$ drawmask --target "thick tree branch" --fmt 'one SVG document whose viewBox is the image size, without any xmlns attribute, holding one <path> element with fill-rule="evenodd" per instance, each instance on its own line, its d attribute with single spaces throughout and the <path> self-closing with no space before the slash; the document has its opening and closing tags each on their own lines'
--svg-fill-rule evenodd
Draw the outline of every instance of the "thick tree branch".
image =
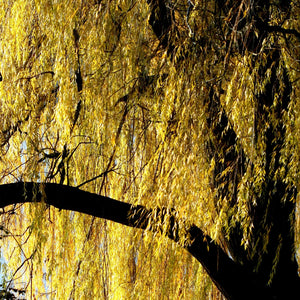
<svg viewBox="0 0 300 300">
<path fill-rule="evenodd" d="M 1 202 L 0 207 L 4 208 L 6 206 L 18 203 L 35 202 L 44 202 L 59 209 L 71 210 L 116 222 L 131 227 L 163 232 L 171 239 L 182 245 L 179 230 L 180 223 L 174 211 L 163 209 L 147 209 L 143 206 L 137 205 L 133 205 L 95 194 L 90 193 L 73 187 L 52 183 L 46 183 L 20 182 L 10 184 L 0 185 Z M 245 289 L 256 281 L 252 278 L 249 282 L 249 273 L 244 270 L 240 265 L 231 260 L 228 256 L 209 236 L 205 235 L 201 229 L 196 226 L 191 226 L 186 229 L 185 233 L 189 240 L 184 246 L 203 266 L 222 293 L 230 299 L 240 299 Z M 165 222 L 169 222 L 166 231 Z"/>
</svg>

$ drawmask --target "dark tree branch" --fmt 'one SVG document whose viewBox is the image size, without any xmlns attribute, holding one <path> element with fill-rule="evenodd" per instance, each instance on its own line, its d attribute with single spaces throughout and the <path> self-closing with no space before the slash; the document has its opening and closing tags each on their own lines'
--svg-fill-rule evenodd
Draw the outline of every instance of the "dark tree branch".
<svg viewBox="0 0 300 300">
<path fill-rule="evenodd" d="M 265 27 L 266 31 L 271 32 L 279 32 L 285 34 L 294 35 L 300 42 L 300 32 L 294 29 L 283 28 L 282 26 L 270 26 L 268 25 Z"/>
<path fill-rule="evenodd" d="M 30 80 L 34 78 L 38 78 L 40 76 L 44 75 L 49 74 L 53 76 L 56 74 L 52 71 L 45 71 L 34 75 L 33 75 L 26 77 L 22 77 L 17 79 L 20 80 Z"/>
<path fill-rule="evenodd" d="M 175 211 L 164 209 L 147 209 L 143 206 L 139 205 L 133 205 L 95 194 L 90 193 L 73 187 L 52 183 L 46 183 L 21 182 L 16 183 L 0 185 L 1 202 L 0 207 L 5 207 L 12 204 L 30 202 L 44 202 L 59 209 L 71 210 L 97 217 L 102 218 L 128 226 L 143 229 L 149 229 L 156 232 L 158 231 L 164 234 L 182 246 L 182 238 L 179 229 L 181 222 L 177 217 Z M 249 286 L 256 284 L 256 279 L 241 266 L 230 259 L 226 253 L 209 236 L 204 234 L 202 230 L 193 224 L 185 229 L 186 235 L 190 240 L 183 247 L 195 257 L 203 266 L 222 293 L 230 299 L 241 299 L 245 289 L 249 289 Z M 166 231 L 166 221 L 168 226 Z"/>
</svg>

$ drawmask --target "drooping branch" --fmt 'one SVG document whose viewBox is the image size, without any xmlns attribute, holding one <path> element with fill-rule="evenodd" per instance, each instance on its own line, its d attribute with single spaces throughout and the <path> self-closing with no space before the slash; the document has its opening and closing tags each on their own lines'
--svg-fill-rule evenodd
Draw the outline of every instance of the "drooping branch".
<svg viewBox="0 0 300 300">
<path fill-rule="evenodd" d="M 113 221 L 127 226 L 161 232 L 182 246 L 180 234 L 183 230 L 179 230 L 180 222 L 174 211 L 159 208 L 153 209 L 148 209 L 140 205 L 133 205 L 103 196 L 91 193 L 69 186 L 52 183 L 47 183 L 19 182 L 16 183 L 0 185 L 0 192 L 1 198 L 0 207 L 5 207 L 13 204 L 31 202 L 43 202 L 56 208 L 74 211 Z M 189 237 L 189 242 L 184 244 L 184 248 L 196 258 L 203 266 L 222 293 L 230 299 L 239 299 L 245 289 L 252 285 L 256 282 L 255 278 L 238 264 L 231 260 L 218 244 L 213 241 L 209 236 L 204 234 L 202 230 L 193 224 L 184 230 L 186 237 Z"/>
</svg>

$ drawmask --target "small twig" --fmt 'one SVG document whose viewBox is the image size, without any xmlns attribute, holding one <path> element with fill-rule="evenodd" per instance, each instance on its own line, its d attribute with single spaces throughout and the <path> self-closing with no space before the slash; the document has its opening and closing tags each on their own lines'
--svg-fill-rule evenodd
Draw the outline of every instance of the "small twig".
<svg viewBox="0 0 300 300">
<path fill-rule="evenodd" d="M 49 74 L 51 74 L 53 76 L 56 74 L 52 71 L 44 71 L 46 72 L 41 72 L 41 73 L 26 77 L 22 77 L 17 79 L 18 80 L 30 80 L 34 78 L 36 78 L 42 75 Z"/>
<path fill-rule="evenodd" d="M 186 21 L 189 31 L 190 35 L 192 36 L 194 35 L 193 31 L 190 26 L 189 23 L 189 18 L 190 14 L 194 7 L 194 3 L 193 5 L 192 1 L 188 0 L 187 3 L 188 1 L 188 7 L 186 15 Z"/>
<path fill-rule="evenodd" d="M 93 181 L 106 175 L 111 172 L 117 170 L 114 168 L 106 171 L 105 171 L 98 175 L 92 178 L 87 180 L 80 184 L 76 186 L 78 188 L 88 183 Z"/>
</svg>

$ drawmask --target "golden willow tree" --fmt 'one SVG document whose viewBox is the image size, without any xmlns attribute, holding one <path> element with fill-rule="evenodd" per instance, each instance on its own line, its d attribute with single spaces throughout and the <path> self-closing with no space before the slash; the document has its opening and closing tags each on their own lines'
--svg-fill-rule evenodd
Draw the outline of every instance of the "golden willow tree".
<svg viewBox="0 0 300 300">
<path fill-rule="evenodd" d="M 300 71 L 300 1 L 224 0 L 185 1 L 159 0 L 0 0 L 0 140 L 1 272 L 3 280 L 2 298 L 26 294 L 27 299 L 290 299 L 299 296 L 300 282 L 298 275 L 299 243 L 299 212 L 300 138 Z"/>
</svg>

